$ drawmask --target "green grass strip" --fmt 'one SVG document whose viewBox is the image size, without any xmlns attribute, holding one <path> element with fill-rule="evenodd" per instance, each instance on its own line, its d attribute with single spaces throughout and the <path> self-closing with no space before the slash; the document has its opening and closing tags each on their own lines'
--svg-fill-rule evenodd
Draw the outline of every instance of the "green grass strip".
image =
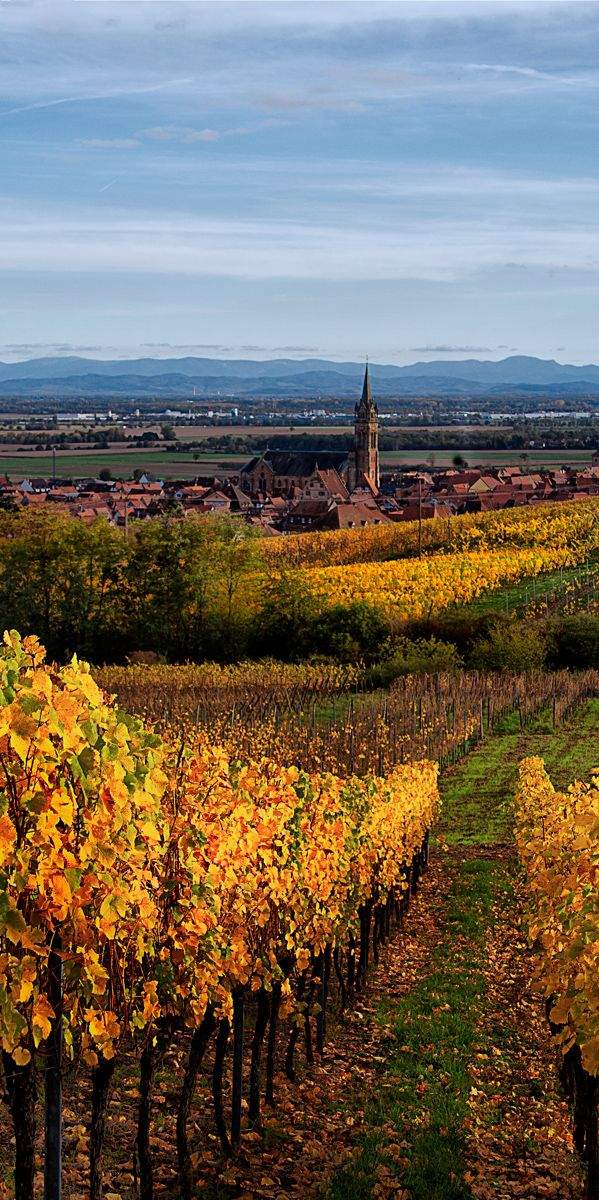
<svg viewBox="0 0 599 1200">
<path fill-rule="evenodd" d="M 335 1175 L 325 1195 L 327 1200 L 365 1200 L 372 1196 L 382 1168 L 392 1172 L 415 1200 L 466 1200 L 472 1195 L 464 1180 L 465 1164 L 463 1126 L 470 1088 L 469 1064 L 475 1047 L 485 985 L 484 973 L 486 936 L 494 901 L 509 888 L 508 868 L 501 862 L 482 858 L 461 862 L 450 894 L 444 936 L 432 958 L 431 971 L 397 1004 L 381 1004 L 380 1019 L 390 1029 L 389 1054 L 374 1097 L 366 1110 L 367 1131 L 353 1160 Z"/>
<path fill-rule="evenodd" d="M 583 564 L 533 576 L 526 576 L 517 582 L 484 592 L 475 599 L 464 604 L 448 606 L 444 613 L 450 615 L 458 614 L 476 617 L 488 613 L 522 613 L 530 606 L 542 601 L 554 594 L 560 598 L 567 593 L 572 584 L 580 584 L 588 587 L 591 594 L 596 594 L 599 581 L 596 563 L 585 561 Z"/>
<path fill-rule="evenodd" d="M 526 729 L 520 729 L 518 713 L 511 714 L 500 723 L 496 730 L 441 779 L 443 807 L 439 830 L 450 844 L 484 845 L 511 840 L 513 800 L 517 782 L 518 765 L 522 758 L 535 755 L 542 757 L 556 786 L 565 787 L 575 779 L 587 779 L 599 762 L 598 742 L 599 726 L 599 699 L 591 699 L 580 706 L 564 724 L 553 730 L 550 711 L 544 709 Z"/>
</svg>

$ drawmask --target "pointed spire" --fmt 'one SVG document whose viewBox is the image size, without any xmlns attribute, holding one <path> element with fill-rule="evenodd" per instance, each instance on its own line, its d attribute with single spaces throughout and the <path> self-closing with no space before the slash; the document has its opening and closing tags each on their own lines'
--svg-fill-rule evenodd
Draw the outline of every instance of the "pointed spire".
<svg viewBox="0 0 599 1200">
<path fill-rule="evenodd" d="M 362 393 L 360 400 L 355 407 L 354 458 L 354 479 L 359 480 L 363 475 L 371 480 L 377 490 L 379 483 L 378 422 L 378 411 L 372 396 L 369 373 L 369 364 L 367 358 L 365 370 Z"/>
<path fill-rule="evenodd" d="M 368 357 L 366 361 L 364 380 L 362 394 L 362 402 L 371 405 L 372 403 L 372 397 L 369 376 Z"/>
<path fill-rule="evenodd" d="M 356 416 L 359 413 L 370 413 L 375 408 L 373 400 L 370 382 L 368 358 L 367 357 L 366 362 L 363 386 L 361 398 L 359 402 L 356 406 Z"/>
</svg>

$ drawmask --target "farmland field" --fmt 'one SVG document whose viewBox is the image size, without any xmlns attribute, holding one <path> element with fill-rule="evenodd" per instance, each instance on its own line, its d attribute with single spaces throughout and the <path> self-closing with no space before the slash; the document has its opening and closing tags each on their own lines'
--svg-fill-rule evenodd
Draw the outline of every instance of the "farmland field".
<svg viewBox="0 0 599 1200">
<path fill-rule="evenodd" d="M 354 428 L 353 424 L 332 424 L 320 425 L 316 422 L 303 425 L 286 425 L 283 421 L 278 425 L 260 424 L 226 425 L 219 426 L 209 425 L 197 425 L 175 426 L 176 438 L 183 441 L 207 438 L 218 438 L 224 435 L 247 438 L 251 441 L 252 437 L 302 437 L 302 435 L 319 436 L 342 435 L 348 438 L 353 438 Z M 407 425 L 397 426 L 387 421 L 383 421 L 383 432 L 388 433 L 396 433 L 421 432 L 424 428 L 427 432 L 448 431 L 454 432 L 458 429 L 466 433 L 476 433 L 481 427 L 476 425 L 444 426 L 428 425 L 424 427 L 416 425 Z M 511 432 L 511 426 L 502 424 L 502 429 L 507 433 Z"/>
<path fill-rule="evenodd" d="M 247 454 L 216 453 L 184 451 L 175 453 L 162 449 L 124 449 L 61 451 L 56 452 L 56 468 L 58 476 L 79 477 L 95 473 L 103 468 L 109 468 L 115 476 L 130 477 L 135 469 L 147 471 L 164 478 L 192 478 L 198 475 L 233 475 L 253 454 L 249 436 Z M 380 457 L 383 468 L 389 472 L 399 467 L 426 464 L 433 456 L 435 465 L 439 467 L 451 465 L 455 454 L 461 454 L 470 465 L 500 466 L 515 463 L 523 466 L 522 453 L 512 450 L 426 450 L 382 451 Z M 0 472 L 17 479 L 30 474 L 50 476 L 52 472 L 52 455 L 46 451 L 30 451 L 16 453 L 12 449 L 5 452 L 0 451 Z M 581 465 L 590 463 L 593 452 L 582 450 L 527 451 L 525 463 L 529 468 L 554 467 L 564 464 Z M 266 436 L 290 436 L 287 429 L 264 431 Z M 226 428 L 217 432 L 221 435 L 231 432 Z"/>
<path fill-rule="evenodd" d="M 193 478 L 197 475 L 211 476 L 216 474 L 223 475 L 236 473 L 248 457 L 243 455 L 198 453 L 195 459 L 192 453 L 170 454 L 163 450 L 111 450 L 56 452 L 56 473 L 62 477 L 81 477 L 92 475 L 104 468 L 109 468 L 115 477 L 130 478 L 135 470 L 147 471 L 164 478 Z M 51 478 L 53 468 L 52 455 L 46 452 L 30 452 L 22 454 L 0 454 L 0 473 L 16 479 L 29 475 L 40 475 Z"/>
<path fill-rule="evenodd" d="M 523 464 L 523 456 L 521 451 L 513 450 L 481 450 L 469 448 L 462 449 L 438 450 L 433 449 L 422 450 L 381 451 L 381 459 L 386 467 L 428 462 L 432 454 L 436 466 L 451 465 L 454 457 L 458 454 L 465 458 L 471 468 L 478 465 L 499 466 L 514 463 Z M 524 463 L 529 467 L 556 467 L 563 463 L 582 464 L 590 462 L 593 453 L 589 450 L 530 450 L 525 452 Z"/>
</svg>

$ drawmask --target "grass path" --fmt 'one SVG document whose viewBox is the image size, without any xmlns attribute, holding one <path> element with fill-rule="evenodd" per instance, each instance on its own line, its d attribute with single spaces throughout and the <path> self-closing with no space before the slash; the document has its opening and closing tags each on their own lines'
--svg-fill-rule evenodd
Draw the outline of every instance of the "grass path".
<svg viewBox="0 0 599 1200">
<path fill-rule="evenodd" d="M 436 945 L 432 946 L 426 970 L 401 997 L 380 1002 L 377 1017 L 386 1032 L 388 1049 L 384 1072 L 366 1101 L 364 1127 L 356 1154 L 334 1176 L 323 1194 L 327 1200 L 507 1200 L 511 1198 L 580 1200 L 584 1192 L 581 1171 L 572 1149 L 569 1115 L 556 1081 L 555 1062 L 540 1004 L 530 989 L 532 959 L 523 935 L 517 866 L 512 846 L 511 803 L 520 758 L 540 753 L 558 785 L 588 774 L 596 764 L 596 740 L 599 729 L 599 700 L 588 701 L 563 727 L 553 731 L 544 713 L 525 731 L 512 716 L 442 780 L 444 808 L 440 832 L 445 847 L 443 868 L 451 878 Z"/>
</svg>

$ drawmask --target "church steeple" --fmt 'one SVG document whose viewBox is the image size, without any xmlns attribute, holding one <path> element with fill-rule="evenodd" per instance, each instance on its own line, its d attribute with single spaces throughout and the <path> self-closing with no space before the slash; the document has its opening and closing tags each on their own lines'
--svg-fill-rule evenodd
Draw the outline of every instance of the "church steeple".
<svg viewBox="0 0 599 1200">
<path fill-rule="evenodd" d="M 378 490 L 379 484 L 378 416 L 377 408 L 372 396 L 369 373 L 368 360 L 366 364 L 361 400 L 355 406 L 354 465 L 356 480 L 358 484 L 362 475 L 366 475 Z"/>
<path fill-rule="evenodd" d="M 360 414 L 369 412 L 375 407 L 373 402 L 369 374 L 368 359 L 365 368 L 365 372 L 362 393 L 360 402 L 356 407 L 356 417 Z"/>
</svg>

